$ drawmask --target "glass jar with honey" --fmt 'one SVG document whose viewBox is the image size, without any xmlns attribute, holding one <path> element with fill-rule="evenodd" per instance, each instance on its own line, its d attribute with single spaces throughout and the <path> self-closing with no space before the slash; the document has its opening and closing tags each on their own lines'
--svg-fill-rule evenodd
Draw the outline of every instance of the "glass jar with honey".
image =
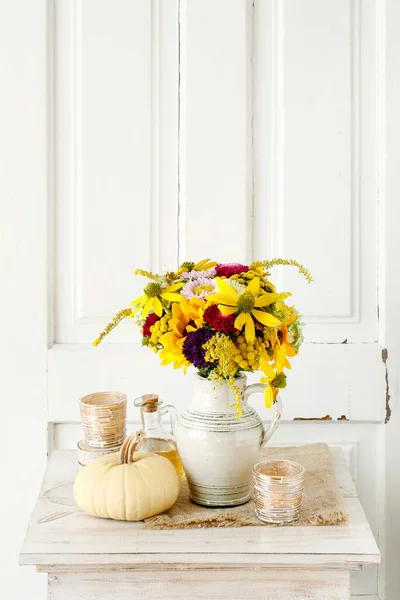
<svg viewBox="0 0 400 600">
<path fill-rule="evenodd" d="M 142 435 L 137 447 L 137 451 L 155 453 L 168 459 L 176 469 L 178 476 L 183 475 L 183 467 L 178 453 L 176 441 L 171 431 L 167 431 L 164 427 L 162 421 L 162 416 L 169 412 L 169 407 L 160 407 L 159 396 L 154 394 L 146 394 L 134 400 L 134 406 L 141 408 Z"/>
</svg>

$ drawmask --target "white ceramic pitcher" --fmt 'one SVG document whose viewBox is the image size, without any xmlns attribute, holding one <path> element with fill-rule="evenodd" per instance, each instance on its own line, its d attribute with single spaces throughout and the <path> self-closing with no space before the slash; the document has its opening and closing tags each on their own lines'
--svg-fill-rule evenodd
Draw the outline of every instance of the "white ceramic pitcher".
<svg viewBox="0 0 400 600">
<path fill-rule="evenodd" d="M 281 415 L 281 402 L 278 396 L 272 408 L 273 418 L 266 432 L 261 419 L 256 410 L 247 404 L 248 397 L 253 393 L 264 391 L 265 385 L 259 383 L 246 386 L 247 379 L 244 375 L 234 381 L 241 391 L 243 412 L 239 419 L 236 415 L 233 393 L 227 381 L 217 382 L 196 375 L 192 403 L 177 419 L 174 407 L 167 407 L 171 412 L 174 434 L 176 438 L 178 449 L 188 481 L 191 500 L 198 504 L 206 506 L 235 506 L 247 502 L 251 495 L 251 478 L 253 465 L 259 461 L 261 448 L 271 437 L 279 423 Z"/>
</svg>

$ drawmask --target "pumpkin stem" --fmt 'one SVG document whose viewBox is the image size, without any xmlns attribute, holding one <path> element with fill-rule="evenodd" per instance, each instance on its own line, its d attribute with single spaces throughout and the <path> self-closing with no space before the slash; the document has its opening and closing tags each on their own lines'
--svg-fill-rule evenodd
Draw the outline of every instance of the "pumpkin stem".
<svg viewBox="0 0 400 600">
<path fill-rule="evenodd" d="M 130 464 L 134 462 L 133 457 L 136 448 L 141 439 L 142 435 L 142 431 L 138 431 L 126 437 L 120 449 L 118 460 L 118 464 Z"/>
</svg>

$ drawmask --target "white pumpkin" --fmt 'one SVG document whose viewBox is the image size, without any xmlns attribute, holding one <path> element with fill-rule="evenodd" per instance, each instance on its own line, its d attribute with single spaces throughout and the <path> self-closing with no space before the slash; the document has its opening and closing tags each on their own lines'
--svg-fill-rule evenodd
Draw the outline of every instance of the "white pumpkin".
<svg viewBox="0 0 400 600">
<path fill-rule="evenodd" d="M 131 521 L 138 521 L 159 514 L 168 509 L 174 504 L 178 496 L 180 484 L 175 468 L 169 460 L 156 454 L 133 453 L 138 441 L 138 437 L 134 434 L 125 440 L 120 452 L 106 455 L 98 458 L 83 468 L 77 475 L 74 485 L 74 496 L 76 504 L 87 513 L 97 517 Z"/>
</svg>

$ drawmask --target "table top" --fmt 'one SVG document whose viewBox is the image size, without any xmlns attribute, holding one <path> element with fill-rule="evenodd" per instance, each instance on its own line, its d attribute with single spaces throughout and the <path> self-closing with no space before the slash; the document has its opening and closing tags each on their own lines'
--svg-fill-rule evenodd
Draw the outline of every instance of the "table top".
<svg viewBox="0 0 400 600">
<path fill-rule="evenodd" d="M 379 563 L 380 553 L 359 500 L 342 452 L 337 448 L 331 450 L 333 463 L 338 481 L 343 493 L 349 517 L 349 524 L 324 527 L 313 526 L 303 527 L 273 527 L 269 526 L 170 530 L 148 530 L 143 524 L 100 519 L 86 515 L 75 506 L 72 494 L 72 484 L 78 469 L 75 450 L 55 451 L 50 458 L 38 500 L 32 514 L 20 556 L 20 563 L 24 565 L 35 565 L 44 570 L 63 567 L 86 568 L 100 568 L 162 564 L 181 565 L 231 565 L 250 564 L 267 566 L 272 565 L 331 565 L 351 568 L 364 563 Z"/>
</svg>

